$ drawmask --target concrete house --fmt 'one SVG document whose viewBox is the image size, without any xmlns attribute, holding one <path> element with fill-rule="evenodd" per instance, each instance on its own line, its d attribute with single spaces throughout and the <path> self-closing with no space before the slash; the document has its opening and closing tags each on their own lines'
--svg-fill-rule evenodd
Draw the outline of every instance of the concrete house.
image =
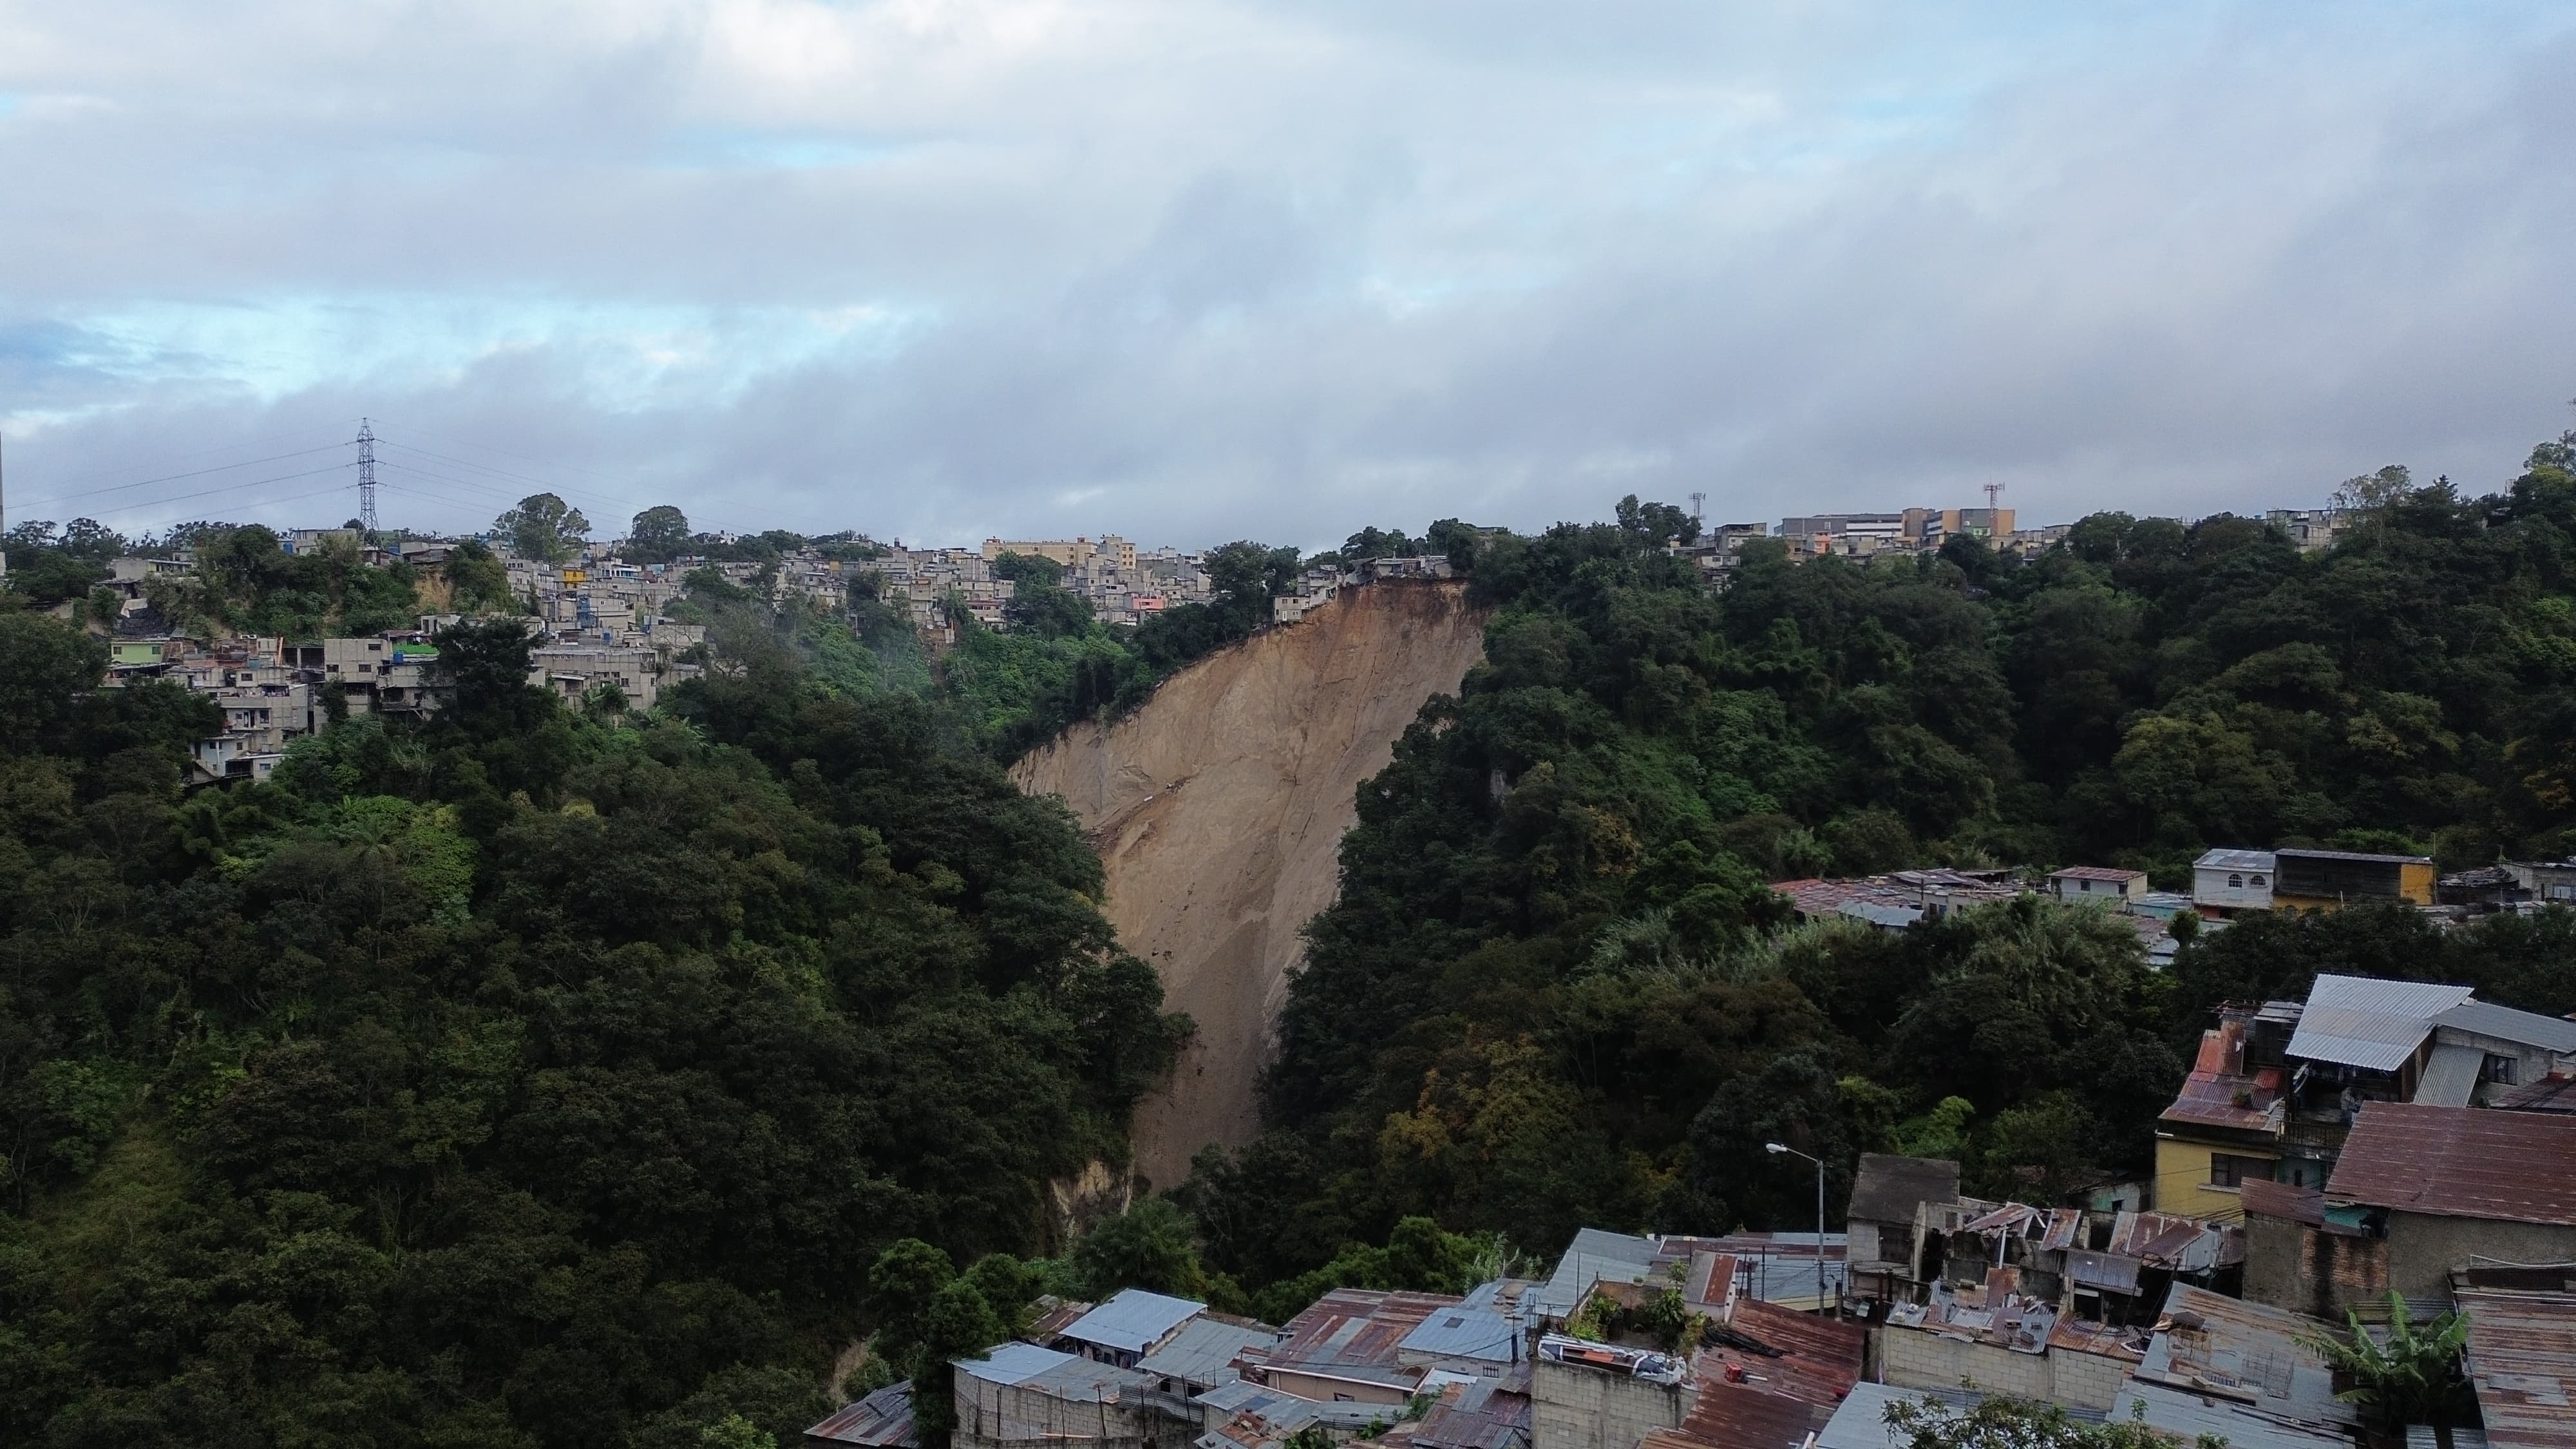
<svg viewBox="0 0 2576 1449">
<path fill-rule="evenodd" d="M 2194 861 L 2193 905 L 2202 912 L 2222 916 L 2267 911 L 2273 909 L 2273 878 L 2277 866 L 2273 852 L 2237 849 L 2212 849 Z"/>
<path fill-rule="evenodd" d="M 2452 1272 L 2476 1261 L 2528 1264 L 2576 1261 L 2576 1117 L 2374 1101 L 2364 1106 L 2322 1197 L 2326 1213 L 2342 1212 L 2385 1248 L 2385 1286 L 2414 1299 L 2439 1299 L 2449 1292 Z"/>
<path fill-rule="evenodd" d="M 1946 1204 L 1958 1202 L 1961 1171 L 1958 1162 L 1869 1152 L 1860 1156 L 1847 1212 L 1847 1236 L 1852 1294 L 1879 1304 L 1904 1298 L 1920 1277 L 1921 1210 L 1926 1203 Z"/>
<path fill-rule="evenodd" d="M 1015 1341 L 997 1345 L 982 1358 L 953 1361 L 956 1423 L 951 1442 L 959 1449 L 1030 1449 L 1079 1441 L 1092 1449 L 1184 1449 L 1198 1434 L 1199 1410 L 1185 1398 L 1163 1392 L 1155 1381 L 1136 1371 Z"/>
<path fill-rule="evenodd" d="M 2101 903 L 2119 910 L 2130 910 L 2150 891 L 2146 872 L 2106 867 L 2076 866 L 2054 871 L 2048 878 L 2048 892 L 2056 899 L 2073 904 Z"/>
</svg>

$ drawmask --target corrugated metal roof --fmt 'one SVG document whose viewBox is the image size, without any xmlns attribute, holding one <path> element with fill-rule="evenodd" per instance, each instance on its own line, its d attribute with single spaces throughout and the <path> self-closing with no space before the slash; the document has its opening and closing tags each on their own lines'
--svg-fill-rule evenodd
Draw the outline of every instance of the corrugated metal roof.
<svg viewBox="0 0 2576 1449">
<path fill-rule="evenodd" d="M 2284 848 L 2273 852 L 2276 862 L 2280 857 L 2388 864 L 2432 864 L 2431 858 L 2426 856 L 2340 851 L 2306 848 Z"/>
<path fill-rule="evenodd" d="M 2118 868 L 2090 866 L 2073 866 L 2051 872 L 2050 879 L 2067 879 L 2124 882 L 2144 878 L 2147 872 Z"/>
<path fill-rule="evenodd" d="M 2485 1053 L 2478 1047 L 2455 1044 L 2437 1044 L 2432 1050 L 2412 1101 L 2417 1104 L 2450 1107 L 2466 1107 L 2472 1098 L 2485 1062 Z"/>
<path fill-rule="evenodd" d="M 2328 1200 L 2425 1214 L 2576 1226 L 2576 1116 L 2366 1101 L 2345 1144 L 2325 1193 Z"/>
<path fill-rule="evenodd" d="M 1830 1417 L 1830 1409 L 1720 1379 L 1713 1382 L 1704 1380 L 1677 1436 L 1701 1449 L 1801 1449 L 1812 1434 Z M 1647 1434 L 1645 1444 L 1652 1445 L 1657 1435 L 1671 1431 L 1657 1430 Z"/>
<path fill-rule="evenodd" d="M 1831 1409 L 1862 1375 L 1867 1329 L 1838 1319 L 1799 1312 L 1753 1298 L 1739 1298 L 1725 1326 L 1726 1332 L 1769 1352 L 1758 1352 L 1728 1344 L 1702 1351 L 1693 1367 L 1699 1383 L 1754 1380 L 1763 1391 Z"/>
<path fill-rule="evenodd" d="M 1343 1288 L 1332 1290 L 1286 1325 L 1287 1338 L 1271 1354 L 1268 1367 L 1273 1372 L 1295 1372 L 1410 1389 L 1419 1377 L 1418 1371 L 1399 1366 L 1396 1346 L 1432 1313 L 1457 1306 L 1463 1300 L 1450 1295 Z"/>
<path fill-rule="evenodd" d="M 2250 1015 L 2233 1009 L 2222 1015 L 2219 1026 L 2204 1032 L 2194 1064 L 2174 1102 L 2160 1115 L 2160 1119 L 2252 1132 L 2277 1132 L 2284 1124 L 2287 1110 L 2280 1099 L 2284 1076 L 2277 1068 L 2247 1073 L 2243 1061 L 2244 1039 Z"/>
<path fill-rule="evenodd" d="M 2576 1449 L 2576 1294 L 2463 1289 L 2456 1296 L 2469 1321 L 2466 1360 L 2492 1449 Z"/>
<path fill-rule="evenodd" d="M 1888 1423 L 1885 1415 L 1892 1404 L 1930 1401 L 1948 1410 L 1965 1410 L 1982 1401 L 1984 1395 L 1956 1389 L 1912 1389 L 1877 1383 L 1858 1383 L 1819 1432 L 1815 1449 L 1905 1449 L 1912 1441 Z"/>
<path fill-rule="evenodd" d="M 1648 1275 L 1659 1251 L 1656 1243 L 1649 1239 L 1584 1227 L 1578 1233 L 1544 1285 L 1539 1288 L 1536 1307 L 1543 1316 L 1560 1319 L 1571 1315 L 1595 1282 L 1604 1280 L 1621 1283 L 1642 1282 Z"/>
<path fill-rule="evenodd" d="M 2233 849 L 2211 849 L 2195 860 L 2195 867 L 2215 870 L 2271 872 L 2275 867 L 2275 855 L 2268 851 Z"/>
<path fill-rule="evenodd" d="M 2469 998 L 2470 987 L 2321 974 L 2317 977 L 2287 1051 L 2291 1057 L 2385 1071 L 2397 1071 L 2431 1031 L 2431 1018 Z"/>
<path fill-rule="evenodd" d="M 2136 1295 L 2139 1290 L 2139 1273 L 2143 1265 L 2140 1260 L 2126 1256 L 2070 1248 L 2066 1254 L 2066 1273 L 2077 1285 L 2125 1295 Z"/>
<path fill-rule="evenodd" d="M 2151 1341 L 2135 1377 L 2189 1391 L 2212 1388 L 2250 1397 L 2266 1415 L 2305 1424 L 2347 1426 L 2357 1422 L 2354 1406 L 2336 1398 L 2332 1374 L 2322 1357 L 2308 1345 L 2308 1337 L 2331 1334 L 2331 1325 L 2284 1310 L 2235 1299 L 2184 1284 L 2173 1285 L 2164 1308 L 2165 1325 Z"/>
<path fill-rule="evenodd" d="M 1532 1440 L 1533 1406 L 1529 1394 L 1503 1391 L 1496 1380 L 1485 1378 L 1470 1384 L 1450 1385 L 1413 1431 L 1412 1443 L 1425 1449 L 1529 1449 Z"/>
<path fill-rule="evenodd" d="M 851 1403 L 804 1431 L 805 1439 L 872 1446 L 878 1449 L 911 1449 L 916 1443 L 909 1380 L 876 1391 Z"/>
<path fill-rule="evenodd" d="M 2251 1179 L 2240 1184 L 2240 1201 L 2243 1212 L 2249 1216 L 2266 1216 L 2313 1225 L 2324 1224 L 2322 1191 L 2261 1179 Z"/>
<path fill-rule="evenodd" d="M 2517 1088 L 2500 1095 L 2490 1104 L 2494 1108 L 2533 1112 L 2576 1113 L 2576 1078 L 2553 1077 Z"/>
<path fill-rule="evenodd" d="M 2541 1048 L 2558 1053 L 2576 1052 L 2576 1022 L 2469 999 L 2433 1017 L 2434 1025 Z"/>
<path fill-rule="evenodd" d="M 2351 1449 L 2351 1434 L 2323 1425 L 2308 1427 L 2243 1408 L 2227 1399 L 2203 1395 L 2131 1378 L 2124 1385 L 2111 1413 L 2117 1423 L 2141 1416 L 2148 1427 L 2177 1436 L 2184 1444 L 2193 1443 L 2205 1434 L 2222 1438 L 2230 1449 Z"/>
<path fill-rule="evenodd" d="M 1175 1379 L 1192 1385 L 1211 1386 L 1239 1376 L 1230 1364 L 1246 1346 L 1277 1344 L 1281 1335 L 1265 1326 L 1230 1322 L 1204 1314 L 1183 1324 L 1161 1347 L 1139 1360 L 1137 1370 L 1152 1377 Z"/>
<path fill-rule="evenodd" d="M 1480 1303 L 1473 1294 L 1468 1300 L 1433 1311 L 1401 1339 L 1396 1347 L 1402 1352 L 1427 1358 L 1498 1362 L 1515 1361 L 1520 1327 L 1495 1306 L 1490 1294 Z"/>
<path fill-rule="evenodd" d="M 1061 1330 L 1064 1337 L 1117 1350 L 1140 1353 L 1153 1346 L 1179 1325 L 1205 1310 L 1202 1303 L 1132 1288 L 1123 1290 Z"/>
<path fill-rule="evenodd" d="M 957 1370 L 982 1381 L 1004 1385 L 1015 1385 L 1064 1366 L 1087 1362 L 1075 1356 L 1017 1341 L 993 1346 L 982 1359 L 961 1359 L 953 1362 Z"/>
</svg>

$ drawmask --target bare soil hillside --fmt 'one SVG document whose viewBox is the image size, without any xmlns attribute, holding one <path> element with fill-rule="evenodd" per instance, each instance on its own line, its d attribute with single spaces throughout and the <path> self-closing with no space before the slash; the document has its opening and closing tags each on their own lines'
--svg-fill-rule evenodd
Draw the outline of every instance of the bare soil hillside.
<svg viewBox="0 0 2576 1449">
<path fill-rule="evenodd" d="M 1193 1153 L 1210 1142 L 1241 1146 L 1257 1135 L 1256 1077 L 1273 1050 L 1273 1028 L 1302 945 L 1299 928 L 1330 903 L 1337 888 L 1337 844 L 1356 819 L 1356 787 L 1390 763 L 1393 744 L 1433 694 L 1454 693 L 1481 653 L 1483 620 L 1458 583 L 1393 581 L 1347 591 L 1297 623 L 1267 631 L 1174 675 L 1135 713 L 1107 727 L 1081 724 L 1016 764 L 1011 775 L 1025 791 L 1062 794 L 1082 821 L 1105 865 L 1108 915 L 1126 946 L 1158 968 L 1170 1008 L 1190 1013 L 1199 1029 L 1169 1088 L 1140 1106 L 1135 1131 L 1138 1170 L 1158 1189 L 1183 1180 Z"/>
</svg>

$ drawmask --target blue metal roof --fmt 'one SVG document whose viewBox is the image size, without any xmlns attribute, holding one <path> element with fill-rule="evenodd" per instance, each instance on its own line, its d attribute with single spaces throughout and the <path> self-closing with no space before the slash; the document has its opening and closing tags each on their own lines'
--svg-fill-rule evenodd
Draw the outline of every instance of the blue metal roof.
<svg viewBox="0 0 2576 1449">
<path fill-rule="evenodd" d="M 1494 1304 L 1493 1285 L 1485 1285 L 1467 1300 L 1452 1307 L 1436 1309 L 1397 1343 L 1398 1351 L 1442 1359 L 1460 1359 L 1508 1363 L 1518 1359 L 1515 1347 L 1519 1330 Z"/>
<path fill-rule="evenodd" d="M 1063 1337 L 1126 1352 L 1142 1353 L 1155 1345 L 1175 1328 L 1205 1310 L 1202 1303 L 1132 1288 L 1123 1290 L 1063 1329 Z"/>
<path fill-rule="evenodd" d="M 1536 1309 L 1543 1315 L 1560 1319 L 1572 1314 L 1596 1282 L 1633 1283 L 1644 1281 L 1657 1254 L 1657 1245 L 1650 1239 L 1589 1228 L 1580 1229 L 1545 1284 L 1537 1292 Z"/>
<path fill-rule="evenodd" d="M 1006 1385 L 1017 1384 L 1067 1365 L 1083 1362 L 1075 1356 L 1014 1340 L 994 1346 L 982 1359 L 961 1359 L 953 1362 L 958 1370 L 983 1381 Z"/>
</svg>

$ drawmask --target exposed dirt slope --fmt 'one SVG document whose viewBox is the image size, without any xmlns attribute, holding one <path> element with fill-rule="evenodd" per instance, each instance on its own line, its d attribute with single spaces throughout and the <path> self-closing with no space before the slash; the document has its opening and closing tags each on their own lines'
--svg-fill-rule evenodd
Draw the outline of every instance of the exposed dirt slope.
<svg viewBox="0 0 2576 1449">
<path fill-rule="evenodd" d="M 1089 832 L 1106 870 L 1106 912 L 1126 946 L 1158 968 L 1170 1008 L 1191 1013 L 1199 1030 L 1168 1091 L 1141 1104 L 1135 1130 L 1138 1169 L 1159 1189 L 1182 1180 L 1192 1154 L 1207 1143 L 1244 1144 L 1257 1135 L 1256 1076 L 1269 1057 L 1288 973 L 1303 953 L 1298 930 L 1335 896 L 1339 839 L 1355 822 L 1356 787 L 1390 763 L 1393 744 L 1432 694 L 1453 692 L 1481 653 L 1483 620 L 1457 583 L 1389 582 L 1347 591 L 1295 624 L 1268 631 L 1174 675 L 1138 711 L 1111 726 L 1078 725 L 1012 768 L 1023 790 L 1063 795 Z"/>
</svg>

